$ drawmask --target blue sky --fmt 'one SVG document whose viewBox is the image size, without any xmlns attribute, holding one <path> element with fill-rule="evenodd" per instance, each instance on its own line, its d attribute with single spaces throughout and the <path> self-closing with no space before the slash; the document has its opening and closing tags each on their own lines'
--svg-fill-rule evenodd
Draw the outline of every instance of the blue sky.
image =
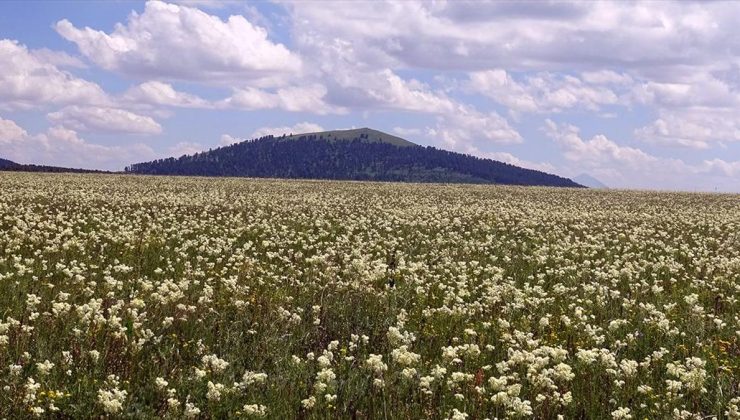
<svg viewBox="0 0 740 420">
<path fill-rule="evenodd" d="M 569 177 L 587 173 L 614 187 L 700 191 L 740 191 L 740 40 L 735 31 L 740 2 L 463 2 L 427 2 L 233 1 L 196 0 L 172 2 L 106 1 L 0 1 L 0 156 L 21 162 L 118 170 L 130 163 L 203 150 L 260 135 L 368 126 L 404 137 L 418 143 L 495 159 Z"/>
</svg>

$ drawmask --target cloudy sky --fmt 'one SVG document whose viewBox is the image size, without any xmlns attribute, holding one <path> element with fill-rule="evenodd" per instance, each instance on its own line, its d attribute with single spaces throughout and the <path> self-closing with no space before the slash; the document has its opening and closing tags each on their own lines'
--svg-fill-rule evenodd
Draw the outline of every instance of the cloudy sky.
<svg viewBox="0 0 740 420">
<path fill-rule="evenodd" d="M 130 163 L 198 151 L 269 133 L 302 132 L 367 126 L 398 135 L 418 143 L 500 160 L 569 177 L 586 172 L 612 187 L 740 192 L 740 34 L 736 28 L 740 2 L 483 2 L 440 1 L 352 2 L 307 1 L 293 2 L 186 0 L 167 3 L 158 1 L 0 2 L 0 156 L 20 162 L 118 170 Z"/>
</svg>

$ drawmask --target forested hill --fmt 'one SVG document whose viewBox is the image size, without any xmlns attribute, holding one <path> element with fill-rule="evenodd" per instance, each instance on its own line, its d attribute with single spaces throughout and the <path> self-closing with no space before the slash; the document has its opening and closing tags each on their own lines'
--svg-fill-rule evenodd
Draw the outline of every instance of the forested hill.
<svg viewBox="0 0 740 420">
<path fill-rule="evenodd" d="M 420 146 L 395 136 L 366 128 L 351 130 L 335 131 L 276 137 L 267 136 L 191 155 L 134 164 L 126 168 L 126 172 L 141 174 L 288 178 L 459 183 L 472 183 L 582 187 L 569 179 L 496 161 L 433 148 Z"/>
<path fill-rule="evenodd" d="M 19 164 L 17 164 L 9 160 L 4 159 L 0 158 L 0 169 L 10 168 L 15 166 Z"/>
<path fill-rule="evenodd" d="M 32 172 L 76 173 L 107 173 L 104 171 L 70 168 L 41 165 L 27 164 L 21 164 L 5 159 L 0 158 L 0 171 Z"/>
</svg>

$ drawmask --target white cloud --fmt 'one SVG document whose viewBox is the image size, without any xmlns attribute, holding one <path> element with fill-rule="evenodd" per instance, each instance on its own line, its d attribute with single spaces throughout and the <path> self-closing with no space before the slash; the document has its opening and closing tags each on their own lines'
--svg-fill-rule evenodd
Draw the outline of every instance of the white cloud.
<svg viewBox="0 0 740 420">
<path fill-rule="evenodd" d="M 659 117 L 651 123 L 635 130 L 635 137 L 648 143 L 670 146 L 679 146 L 700 149 L 707 149 L 714 143 L 740 141 L 740 94 L 737 87 L 727 82 L 705 74 L 698 74 L 686 79 L 672 83 L 646 82 L 634 88 L 632 94 L 636 101 L 643 104 L 656 106 Z"/>
<path fill-rule="evenodd" d="M 185 155 L 192 155 L 200 152 L 206 149 L 202 144 L 195 142 L 179 142 L 168 149 L 169 156 L 178 157 Z"/>
<path fill-rule="evenodd" d="M 226 146 L 244 141 L 248 139 L 246 139 L 232 136 L 228 134 L 222 134 L 219 143 L 220 146 Z"/>
<path fill-rule="evenodd" d="M 76 168 L 120 170 L 126 165 L 135 161 L 156 159 L 157 155 L 148 145 L 140 143 L 112 146 L 91 143 L 79 137 L 77 132 L 61 126 L 52 126 L 43 133 L 29 134 L 12 121 L 0 118 L 0 143 L 2 147 L 2 157 L 21 163 L 28 163 Z"/>
<path fill-rule="evenodd" d="M 521 167 L 540 171 L 552 174 L 558 174 L 558 169 L 553 164 L 546 162 L 535 162 L 519 158 L 508 152 L 484 152 L 478 151 L 470 153 L 480 157 L 488 158 Z"/>
<path fill-rule="evenodd" d="M 283 45 L 270 41 L 264 29 L 249 22 L 243 16 L 234 15 L 225 20 L 194 8 L 156 1 L 148 1 L 142 14 L 132 12 L 126 24 L 118 24 L 110 34 L 87 27 L 79 29 L 66 19 L 58 22 L 55 27 L 58 33 L 66 39 L 76 44 L 83 55 L 102 68 L 138 78 L 192 80 L 208 83 L 227 83 L 236 84 L 259 80 L 268 81 L 280 76 L 300 72 L 301 60 Z"/>
<path fill-rule="evenodd" d="M 573 175 L 583 172 L 588 172 L 612 186 L 623 187 L 657 189 L 713 190 L 717 188 L 727 191 L 740 191 L 736 177 L 740 174 L 740 161 L 727 161 L 717 158 L 703 161 L 697 164 L 691 164 L 679 159 L 658 157 L 636 148 L 621 145 L 601 134 L 593 136 L 590 140 L 583 139 L 578 128 L 567 124 L 557 124 L 548 119 L 544 128 L 545 133 L 560 146 L 568 163 L 563 172 Z"/>
<path fill-rule="evenodd" d="M 708 173 L 717 174 L 728 177 L 736 177 L 740 176 L 740 161 L 727 161 L 717 158 L 709 160 L 704 160 L 700 168 L 704 171 Z"/>
<path fill-rule="evenodd" d="M 103 104 L 108 102 L 107 96 L 97 84 L 78 78 L 54 65 L 53 60 L 47 61 L 54 53 L 46 51 L 44 52 L 32 51 L 17 42 L 5 39 L 0 41 L 0 62 L 3 63 L 0 73 L 0 109 L 30 109 L 39 108 L 52 104 Z"/>
<path fill-rule="evenodd" d="M 617 116 L 641 106 L 661 116 L 655 122 L 635 132 L 636 137 L 660 145 L 706 148 L 719 142 L 735 140 L 739 125 L 734 122 L 740 113 L 736 51 L 740 50 L 740 38 L 734 36 L 739 5 L 732 2 L 666 2 L 652 3 L 614 2 L 546 3 L 537 8 L 514 2 L 427 2 L 410 0 L 401 2 L 393 1 L 334 3 L 330 9 L 314 2 L 291 2 L 286 7 L 292 16 L 295 47 L 323 73 L 330 101 L 352 109 L 395 109 L 450 114 L 459 104 L 424 84 L 403 90 L 405 80 L 397 75 L 397 69 L 422 69 L 443 72 L 458 70 L 471 74 L 466 83 L 451 81 L 444 74 L 434 77 L 453 92 L 463 86 L 469 92 L 482 94 L 507 107 L 513 117 L 522 112 L 554 113 L 569 110 L 591 111 L 610 118 L 615 112 L 603 113 L 604 106 L 618 107 Z M 387 69 L 391 83 L 384 83 L 380 69 Z"/>
<path fill-rule="evenodd" d="M 681 108 L 701 106 L 713 107 L 736 106 L 740 105 L 740 98 L 736 89 L 727 82 L 710 75 L 700 73 L 688 78 L 682 78 L 668 82 L 647 81 L 634 86 L 630 95 L 632 100 L 637 103 L 658 106 L 664 108 Z"/>
<path fill-rule="evenodd" d="M 632 77 L 626 74 L 617 72 L 610 70 L 601 70 L 597 71 L 589 71 L 581 73 L 581 78 L 584 82 L 597 85 L 632 85 L 634 81 Z"/>
<path fill-rule="evenodd" d="M 343 108 L 331 106 L 325 102 L 326 88 L 318 83 L 312 85 L 287 87 L 278 89 L 274 92 L 256 88 L 236 89 L 232 96 L 221 102 L 217 106 L 224 108 L 232 108 L 249 110 L 268 109 L 280 109 L 293 112 L 309 112 L 318 114 L 337 113 L 347 112 Z"/>
<path fill-rule="evenodd" d="M 175 90 L 171 84 L 158 81 L 147 81 L 131 88 L 124 93 L 123 97 L 124 101 L 131 102 L 137 104 L 145 104 L 171 106 L 189 108 L 210 108 L 213 106 L 210 102 L 199 97 L 188 93 Z"/>
<path fill-rule="evenodd" d="M 658 159 L 639 149 L 620 145 L 603 135 L 597 135 L 588 140 L 583 140 L 577 127 L 568 124 L 558 125 L 551 120 L 547 119 L 544 129 L 547 136 L 556 141 L 564 150 L 564 156 L 569 160 L 591 168 L 616 162 L 632 169 L 639 169 L 654 162 Z"/>
<path fill-rule="evenodd" d="M 435 127 L 427 127 L 427 135 L 440 142 L 446 147 L 456 151 L 466 152 L 469 148 L 479 144 L 488 144 L 492 143 L 501 145 L 523 143 L 522 137 L 514 128 L 510 126 L 507 120 L 494 112 L 486 113 L 480 112 L 470 108 L 460 107 L 454 112 L 438 116 Z"/>
<path fill-rule="evenodd" d="M 335 39 L 352 40 L 350 49 L 358 63 L 386 66 L 418 67 L 440 69 L 481 70 L 501 67 L 520 70 L 573 70 L 595 71 L 606 68 L 626 68 L 646 75 L 656 72 L 665 73 L 665 67 L 716 65 L 718 58 L 731 60 L 740 41 L 733 37 L 738 6 L 731 2 L 661 2 L 657 3 L 613 2 L 554 2 L 533 7 L 525 2 L 430 2 L 407 0 L 408 1 L 338 2 L 329 7 L 320 2 L 290 2 L 287 6 L 293 16 L 295 36 L 303 49 L 319 50 L 336 46 Z"/>
<path fill-rule="evenodd" d="M 393 127 L 393 132 L 401 136 L 417 136 L 422 134 L 422 130 L 418 128 L 411 128 L 397 127 Z"/>
<path fill-rule="evenodd" d="M 232 6 L 240 5 L 244 4 L 242 0 L 168 0 L 172 3 L 176 3 L 191 7 L 196 7 L 212 9 L 220 9 Z"/>
<path fill-rule="evenodd" d="M 635 130 L 635 137 L 649 143 L 670 146 L 680 146 L 698 149 L 708 149 L 710 141 L 719 140 L 740 140 L 740 129 L 736 128 L 732 120 L 726 120 L 721 116 L 706 115 L 707 120 L 690 113 L 679 116 L 673 113 L 667 113 L 646 126 Z"/>
<path fill-rule="evenodd" d="M 338 65 L 332 67 L 325 76 L 331 79 L 330 83 L 331 89 L 328 96 L 329 100 L 337 105 L 355 108 L 398 110 L 431 113 L 445 113 L 454 111 L 457 105 L 455 101 L 447 97 L 443 92 L 433 91 L 425 84 L 414 79 L 404 79 L 390 69 L 384 69 L 376 71 L 358 71 L 350 67 Z"/>
<path fill-rule="evenodd" d="M 270 127 L 262 127 L 255 130 L 250 137 L 252 139 L 269 135 L 280 136 L 284 134 L 288 135 L 293 134 L 299 134 L 317 132 L 325 131 L 323 127 L 317 124 L 308 122 L 301 122 L 292 126 Z"/>
<path fill-rule="evenodd" d="M 51 122 L 78 131 L 89 131 L 119 133 L 146 134 L 159 134 L 162 130 L 160 125 L 150 117 L 141 115 L 122 109 L 106 107 L 82 107 L 74 105 L 66 107 L 58 111 L 46 115 Z"/>
<path fill-rule="evenodd" d="M 4 119 L 0 117 L 0 145 L 5 144 L 9 144 L 10 142 L 25 138 L 27 135 L 26 131 L 17 125 L 14 121 L 10 120 Z"/>
<path fill-rule="evenodd" d="M 64 52 L 51 50 L 47 48 L 40 48 L 42 49 L 31 50 L 30 53 L 41 62 L 46 63 L 59 68 L 78 68 L 82 69 L 87 68 L 87 65 L 81 60 Z"/>
<path fill-rule="evenodd" d="M 609 88 L 595 84 L 587 83 L 574 76 L 541 73 L 531 76 L 526 76 L 522 82 L 517 81 L 503 69 L 496 69 L 471 73 L 468 85 L 469 90 L 486 96 L 506 106 L 511 110 L 523 112 L 545 112 L 550 113 L 572 108 L 583 108 L 594 111 L 599 110 L 601 106 L 619 103 L 619 99 L 616 93 Z M 591 76 L 591 80 L 596 80 L 603 84 L 607 81 L 602 74 L 601 78 Z"/>
</svg>

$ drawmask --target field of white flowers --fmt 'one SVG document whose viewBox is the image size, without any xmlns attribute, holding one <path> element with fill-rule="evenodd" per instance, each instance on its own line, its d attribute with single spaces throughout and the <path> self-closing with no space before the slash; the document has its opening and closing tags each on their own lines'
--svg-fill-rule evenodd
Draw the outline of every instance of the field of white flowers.
<svg viewBox="0 0 740 420">
<path fill-rule="evenodd" d="M 663 419 L 740 418 L 740 196 L 528 188 L 117 176 L 13 174 L 0 172 L 0 418 L 52 417 L 207 418 L 251 417 L 321 419 L 338 418 L 568 418 Z"/>
</svg>

